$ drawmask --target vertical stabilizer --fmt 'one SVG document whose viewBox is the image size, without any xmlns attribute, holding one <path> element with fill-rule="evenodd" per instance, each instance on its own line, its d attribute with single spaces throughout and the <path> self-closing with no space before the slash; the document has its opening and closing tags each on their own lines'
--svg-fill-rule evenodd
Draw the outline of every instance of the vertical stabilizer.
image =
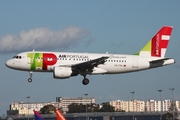
<svg viewBox="0 0 180 120">
<path fill-rule="evenodd" d="M 136 55 L 144 56 L 155 57 L 162 57 L 162 59 L 165 55 L 168 45 L 170 38 L 171 33 L 173 28 L 172 26 L 163 26 L 152 38 Z"/>
<path fill-rule="evenodd" d="M 38 112 L 34 110 L 34 114 L 35 120 L 44 120 L 42 117 Z"/>
<path fill-rule="evenodd" d="M 55 112 L 56 114 L 56 120 L 66 120 L 66 119 L 60 110 L 57 109 Z"/>
</svg>

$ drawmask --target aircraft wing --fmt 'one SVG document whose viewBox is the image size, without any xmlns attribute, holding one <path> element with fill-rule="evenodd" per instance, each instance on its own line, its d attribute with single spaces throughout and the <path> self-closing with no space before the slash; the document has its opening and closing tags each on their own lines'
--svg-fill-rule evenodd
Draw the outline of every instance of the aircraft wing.
<svg viewBox="0 0 180 120">
<path fill-rule="evenodd" d="M 104 64 L 106 59 L 110 58 L 106 56 L 105 56 L 103 57 L 102 57 L 90 60 L 90 61 L 83 62 L 81 63 L 73 64 L 72 67 L 74 70 L 77 70 L 81 72 L 92 72 L 92 70 L 95 66 L 96 67 L 101 64 Z"/>
<path fill-rule="evenodd" d="M 80 66 L 87 67 L 96 67 L 100 64 L 104 64 L 106 59 L 110 58 L 108 57 L 101 57 L 99 58 L 98 58 L 88 61 L 76 64 L 72 65 L 72 67 L 82 67 Z"/>
</svg>

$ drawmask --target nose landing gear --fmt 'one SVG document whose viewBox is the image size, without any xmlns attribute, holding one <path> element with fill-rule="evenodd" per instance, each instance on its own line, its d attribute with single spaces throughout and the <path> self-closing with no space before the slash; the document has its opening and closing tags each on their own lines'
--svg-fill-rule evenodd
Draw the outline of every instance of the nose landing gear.
<svg viewBox="0 0 180 120">
<path fill-rule="evenodd" d="M 33 82 L 32 81 L 32 76 L 33 72 L 31 71 L 29 71 L 30 77 L 28 80 L 29 83 Z"/>
</svg>

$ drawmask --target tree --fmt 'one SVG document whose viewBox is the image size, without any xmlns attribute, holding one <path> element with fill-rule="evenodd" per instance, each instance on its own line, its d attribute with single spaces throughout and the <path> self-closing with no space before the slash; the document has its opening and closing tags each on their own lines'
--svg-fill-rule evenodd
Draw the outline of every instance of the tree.
<svg viewBox="0 0 180 120">
<path fill-rule="evenodd" d="M 89 104 L 87 105 L 88 111 L 89 112 L 97 112 L 99 110 L 99 106 L 94 103 Z"/>
<path fill-rule="evenodd" d="M 44 106 L 44 107 L 40 109 L 40 113 L 43 114 L 53 114 L 56 109 L 53 105 L 48 105 Z"/>
<path fill-rule="evenodd" d="M 173 110 L 174 112 L 174 120 L 179 120 L 178 117 L 178 111 L 177 107 L 175 103 L 171 103 L 171 105 L 169 109 L 169 112 L 165 114 L 165 116 L 166 120 L 171 120 L 173 117 Z"/>
<path fill-rule="evenodd" d="M 68 105 L 68 110 L 69 108 L 68 113 L 72 113 L 85 112 L 86 110 L 86 105 L 75 103 L 71 103 L 73 104 Z"/>
<path fill-rule="evenodd" d="M 97 104 L 99 105 L 93 104 L 87 104 L 87 112 L 114 112 L 115 111 L 113 106 L 111 106 L 108 102 L 106 103 L 102 103 L 102 105 Z M 68 113 L 77 113 L 81 112 L 82 113 L 86 112 L 86 103 L 85 105 L 83 104 L 73 103 L 69 105 L 68 108 L 69 109 Z M 101 106 L 103 107 L 100 107 Z"/>
<path fill-rule="evenodd" d="M 99 112 L 115 112 L 115 108 L 112 106 L 107 102 L 103 103 L 102 102 L 102 106 L 99 110 Z"/>
</svg>

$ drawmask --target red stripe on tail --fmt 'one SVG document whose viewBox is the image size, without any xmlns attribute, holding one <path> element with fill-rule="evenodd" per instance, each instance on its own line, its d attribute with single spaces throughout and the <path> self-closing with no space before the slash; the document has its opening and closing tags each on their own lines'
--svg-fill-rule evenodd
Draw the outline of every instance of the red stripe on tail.
<svg viewBox="0 0 180 120">
<path fill-rule="evenodd" d="M 170 37 L 172 31 L 172 27 L 170 26 L 165 26 L 163 27 L 162 27 L 152 39 L 152 43 L 151 46 L 152 44 L 151 49 L 151 56 L 161 57 L 161 51 L 162 53 L 161 49 L 164 48 L 166 49 L 168 45 L 169 40 L 162 40 L 162 36 L 169 36 Z"/>
</svg>

